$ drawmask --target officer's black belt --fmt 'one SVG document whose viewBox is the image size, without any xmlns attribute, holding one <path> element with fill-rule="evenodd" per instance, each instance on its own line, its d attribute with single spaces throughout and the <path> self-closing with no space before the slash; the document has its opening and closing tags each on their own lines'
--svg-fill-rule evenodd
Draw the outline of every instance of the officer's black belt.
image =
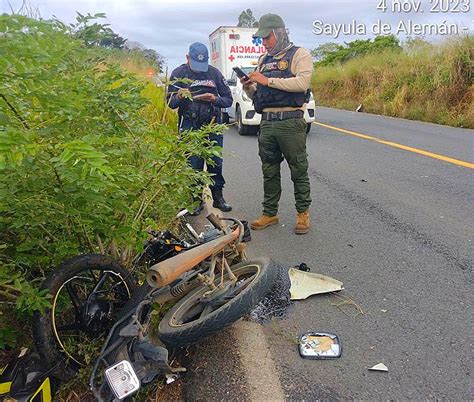
<svg viewBox="0 0 474 402">
<path fill-rule="evenodd" d="M 301 110 L 296 110 L 292 111 L 270 112 L 263 112 L 262 115 L 262 120 L 270 121 L 283 120 L 294 118 L 300 118 L 304 116 L 304 112 Z"/>
</svg>

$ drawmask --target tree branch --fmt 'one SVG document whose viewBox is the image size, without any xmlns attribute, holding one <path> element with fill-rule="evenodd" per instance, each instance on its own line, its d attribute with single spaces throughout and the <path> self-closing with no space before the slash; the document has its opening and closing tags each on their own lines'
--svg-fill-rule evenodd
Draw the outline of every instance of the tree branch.
<svg viewBox="0 0 474 402">
<path fill-rule="evenodd" d="M 29 130 L 30 128 L 27 123 L 26 121 L 19 113 L 15 108 L 7 99 L 3 94 L 0 94 L 0 96 L 5 102 L 8 106 L 13 112 L 18 119 L 19 119 L 22 124 L 24 128 Z"/>
</svg>

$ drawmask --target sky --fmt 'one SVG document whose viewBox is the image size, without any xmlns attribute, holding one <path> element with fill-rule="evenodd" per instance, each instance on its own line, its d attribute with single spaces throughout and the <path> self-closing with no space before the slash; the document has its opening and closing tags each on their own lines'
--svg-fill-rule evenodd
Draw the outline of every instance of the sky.
<svg viewBox="0 0 474 402">
<path fill-rule="evenodd" d="M 241 11 L 250 8 L 257 19 L 262 15 L 269 12 L 279 14 L 284 20 L 289 31 L 291 40 L 297 45 L 312 49 L 326 42 L 336 42 L 341 43 L 352 40 L 374 38 L 379 19 L 382 24 L 390 24 L 385 29 L 396 34 L 400 23 L 405 25 L 397 34 L 402 40 L 408 36 L 415 36 L 417 30 L 410 23 L 421 24 L 424 30 L 427 25 L 433 26 L 437 35 L 425 35 L 425 38 L 435 41 L 440 41 L 447 37 L 443 29 L 444 23 L 455 24 L 459 34 L 473 33 L 474 25 L 474 1 L 464 0 L 306 0 L 271 0 L 250 2 L 243 0 L 226 1 L 222 0 L 193 1 L 189 0 L 53 0 L 27 0 L 29 5 L 38 10 L 42 18 L 47 19 L 55 16 L 65 23 L 74 22 L 77 11 L 83 14 L 104 12 L 107 16 L 106 21 L 114 31 L 125 38 L 142 43 L 145 47 L 153 49 L 165 57 L 167 66 L 172 69 L 184 62 L 189 45 L 197 41 L 208 44 L 208 35 L 220 26 L 236 25 Z M 21 7 L 23 0 L 0 0 L 0 13 L 16 11 Z"/>
</svg>

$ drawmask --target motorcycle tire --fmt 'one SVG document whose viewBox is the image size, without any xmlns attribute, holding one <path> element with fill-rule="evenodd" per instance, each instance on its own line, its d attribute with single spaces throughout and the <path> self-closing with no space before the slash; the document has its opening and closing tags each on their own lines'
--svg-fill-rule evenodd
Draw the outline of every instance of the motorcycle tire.
<svg viewBox="0 0 474 402">
<path fill-rule="evenodd" d="M 95 254 L 86 254 L 73 257 L 60 264 L 42 284 L 41 289 L 47 289 L 51 297 L 52 308 L 46 309 L 43 314 L 35 312 L 33 318 L 33 335 L 37 350 L 40 356 L 56 378 L 66 381 L 73 377 L 82 364 L 66 352 L 62 345 L 60 337 L 55 324 L 55 308 L 60 299 L 59 294 L 69 281 L 79 278 L 78 275 L 96 271 L 102 273 L 110 272 L 120 285 L 126 291 L 123 295 L 124 303 L 131 297 L 136 288 L 135 282 L 131 273 L 110 256 Z M 116 308 L 118 313 L 123 307 Z"/>
<path fill-rule="evenodd" d="M 253 306 L 261 300 L 274 284 L 279 268 L 267 258 L 259 258 L 251 260 L 244 261 L 230 267 L 238 279 L 255 270 L 255 276 L 247 286 L 239 293 L 212 312 L 189 322 L 180 323 L 180 317 L 193 307 L 196 303 L 210 288 L 206 285 L 200 286 L 181 299 L 168 311 L 160 322 L 158 330 L 159 337 L 167 346 L 172 348 L 184 346 L 198 341 L 214 333 L 231 324 L 249 312 Z M 220 277 L 214 283 L 219 283 Z"/>
</svg>

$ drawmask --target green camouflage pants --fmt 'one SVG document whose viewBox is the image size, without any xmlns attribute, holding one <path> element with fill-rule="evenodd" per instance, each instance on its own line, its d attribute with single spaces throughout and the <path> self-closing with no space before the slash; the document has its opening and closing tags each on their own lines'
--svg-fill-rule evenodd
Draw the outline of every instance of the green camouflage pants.
<svg viewBox="0 0 474 402">
<path fill-rule="evenodd" d="M 310 184 L 308 174 L 308 163 L 306 149 L 306 123 L 303 117 L 278 121 L 266 121 L 262 120 L 260 128 L 259 143 L 259 153 L 262 163 L 262 169 L 264 181 L 264 191 L 263 212 L 265 215 L 272 216 L 276 215 L 278 211 L 278 205 L 281 194 L 281 185 L 280 164 L 285 158 L 291 171 L 291 178 L 294 184 L 295 207 L 298 212 L 303 212 L 311 205 L 310 188 Z"/>
</svg>

